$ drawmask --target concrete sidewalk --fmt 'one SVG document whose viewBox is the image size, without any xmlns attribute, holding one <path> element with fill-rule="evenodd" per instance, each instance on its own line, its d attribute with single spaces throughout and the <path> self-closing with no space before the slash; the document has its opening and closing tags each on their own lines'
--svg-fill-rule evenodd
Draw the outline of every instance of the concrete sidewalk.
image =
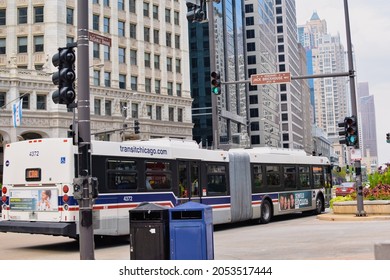
<svg viewBox="0 0 390 280">
<path fill-rule="evenodd" d="M 357 221 L 362 222 L 360 221 L 386 220 L 390 220 L 390 215 L 377 215 L 367 214 L 367 216 L 363 216 L 361 217 L 354 214 L 335 214 L 331 212 L 327 213 L 323 214 L 317 215 L 317 219 L 331 221 Z"/>
</svg>

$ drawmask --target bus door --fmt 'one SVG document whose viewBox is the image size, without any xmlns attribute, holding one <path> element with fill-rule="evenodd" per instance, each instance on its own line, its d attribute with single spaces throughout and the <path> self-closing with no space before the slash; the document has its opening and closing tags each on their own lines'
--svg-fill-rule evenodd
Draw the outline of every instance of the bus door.
<svg viewBox="0 0 390 280">
<path fill-rule="evenodd" d="M 179 170 L 179 197 L 180 203 L 188 202 L 189 200 L 201 203 L 200 190 L 199 191 L 200 168 L 200 161 L 189 161 L 183 160 L 179 162 L 178 168 Z"/>
</svg>

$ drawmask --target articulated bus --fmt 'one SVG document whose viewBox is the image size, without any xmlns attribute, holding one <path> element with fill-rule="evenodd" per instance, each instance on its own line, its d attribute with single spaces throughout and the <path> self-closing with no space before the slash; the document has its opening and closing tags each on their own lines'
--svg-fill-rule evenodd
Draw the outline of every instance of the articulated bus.
<svg viewBox="0 0 390 280">
<path fill-rule="evenodd" d="M 91 141 L 91 156 L 92 176 L 98 178 L 99 196 L 94 200 L 93 211 L 94 234 L 104 236 L 129 235 L 129 211 L 143 203 L 147 202 L 169 207 L 174 207 L 190 200 L 211 206 L 213 211 L 213 224 L 219 224 L 255 220 L 264 223 L 270 222 L 273 216 L 296 212 L 305 212 L 310 211 L 318 214 L 325 210 L 325 186 L 331 187 L 331 177 L 329 160 L 325 157 L 306 155 L 303 151 L 262 147 L 249 149 L 213 150 L 199 148 L 196 142 L 192 141 L 163 138 L 144 141 L 139 140 L 120 142 Z M 79 209 L 77 201 L 73 196 L 73 180 L 77 175 L 78 149 L 69 138 L 46 138 L 6 144 L 4 154 L 4 173 L 2 190 L 0 232 L 14 232 L 66 236 L 77 239 L 79 232 Z"/>
</svg>

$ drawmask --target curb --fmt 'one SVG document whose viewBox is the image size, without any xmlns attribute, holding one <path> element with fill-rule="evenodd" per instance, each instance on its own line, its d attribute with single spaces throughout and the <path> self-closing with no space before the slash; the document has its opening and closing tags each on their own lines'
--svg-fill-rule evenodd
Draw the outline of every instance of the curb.
<svg viewBox="0 0 390 280">
<path fill-rule="evenodd" d="M 321 220 L 332 221 L 364 221 L 383 220 L 390 220 L 390 216 L 388 215 L 373 215 L 361 216 L 357 216 L 353 214 L 339 214 L 327 213 L 325 214 L 317 215 L 317 219 Z"/>
</svg>

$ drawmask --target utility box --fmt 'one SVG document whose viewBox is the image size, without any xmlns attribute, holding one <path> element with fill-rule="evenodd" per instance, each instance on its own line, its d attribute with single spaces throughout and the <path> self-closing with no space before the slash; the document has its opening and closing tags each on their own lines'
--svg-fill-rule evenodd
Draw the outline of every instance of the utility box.
<svg viewBox="0 0 390 280">
<path fill-rule="evenodd" d="M 169 259 L 169 225 L 168 208 L 151 203 L 144 203 L 129 211 L 130 239 L 130 259 L 139 260 L 165 260 Z"/>
<path fill-rule="evenodd" d="M 169 220 L 170 242 L 170 260 L 210 260 L 214 259 L 213 229 L 212 208 L 206 205 L 190 201 L 174 208 L 169 209 Z"/>
</svg>

